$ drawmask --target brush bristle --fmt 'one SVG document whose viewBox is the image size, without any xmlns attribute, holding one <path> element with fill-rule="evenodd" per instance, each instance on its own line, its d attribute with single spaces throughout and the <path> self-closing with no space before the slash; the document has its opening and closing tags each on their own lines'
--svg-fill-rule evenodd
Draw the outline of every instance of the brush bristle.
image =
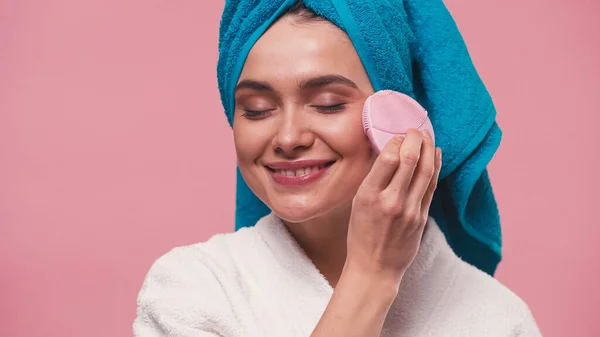
<svg viewBox="0 0 600 337">
<path fill-rule="evenodd" d="M 369 119 L 368 114 L 363 112 L 362 118 L 363 124 L 363 128 L 366 130 L 370 129 L 370 123 Z"/>
</svg>

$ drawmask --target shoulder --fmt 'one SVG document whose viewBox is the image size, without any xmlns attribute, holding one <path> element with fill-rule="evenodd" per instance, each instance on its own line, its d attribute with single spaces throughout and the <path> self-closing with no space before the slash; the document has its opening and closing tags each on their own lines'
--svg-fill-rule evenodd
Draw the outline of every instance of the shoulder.
<svg viewBox="0 0 600 337">
<path fill-rule="evenodd" d="M 457 313 L 464 315 L 462 318 L 474 324 L 486 324 L 482 328 L 507 332 L 502 336 L 541 336 L 531 311 L 525 301 L 514 292 L 495 278 L 473 266 L 459 259 L 456 276 L 448 303 Z"/>
<path fill-rule="evenodd" d="M 455 286 L 458 291 L 467 291 L 480 294 L 485 296 L 478 296 L 476 301 L 481 301 L 493 303 L 500 303 L 507 306 L 518 308 L 526 307 L 525 302 L 515 293 L 495 278 L 467 263 L 461 260 L 459 262 L 459 273 L 458 273 Z M 475 298 L 470 298 L 470 300 L 475 300 Z"/>
<path fill-rule="evenodd" d="M 207 241 L 185 246 L 176 247 L 156 259 L 148 271 L 144 283 L 158 282 L 164 285 L 177 286 L 212 282 L 235 271 L 235 262 L 238 256 L 244 254 L 245 247 L 252 244 L 252 241 L 256 240 L 254 228 L 245 228 L 235 233 L 215 234 Z"/>
<path fill-rule="evenodd" d="M 156 259 L 147 272 L 137 298 L 137 314 L 134 324 L 134 336 L 159 336 L 161 331 L 172 331 L 183 334 L 204 329 L 210 329 L 224 335 L 236 335 L 231 331 L 226 331 L 235 327 L 235 320 L 233 316 L 231 293 L 227 292 L 227 284 L 237 279 L 236 261 L 246 245 L 253 240 L 255 235 L 252 227 L 233 233 L 215 235 L 205 242 L 175 248 Z"/>
</svg>

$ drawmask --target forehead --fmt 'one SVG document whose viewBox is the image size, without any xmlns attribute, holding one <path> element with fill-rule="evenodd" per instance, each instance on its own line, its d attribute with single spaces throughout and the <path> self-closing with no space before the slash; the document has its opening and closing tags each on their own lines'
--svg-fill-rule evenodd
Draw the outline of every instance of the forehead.
<svg viewBox="0 0 600 337">
<path fill-rule="evenodd" d="M 290 18 L 282 18 L 267 30 L 256 43 L 249 53 L 240 77 L 240 81 L 248 78 L 268 81 L 275 80 L 291 80 L 309 76 L 334 73 L 345 76 L 364 85 L 370 85 L 360 59 L 347 35 L 339 28 L 328 22 L 297 22 Z"/>
</svg>

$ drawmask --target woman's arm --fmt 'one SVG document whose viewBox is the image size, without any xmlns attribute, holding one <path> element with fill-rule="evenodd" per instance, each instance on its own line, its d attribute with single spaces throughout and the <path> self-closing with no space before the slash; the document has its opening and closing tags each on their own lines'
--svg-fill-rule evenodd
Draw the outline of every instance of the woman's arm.
<svg viewBox="0 0 600 337">
<path fill-rule="evenodd" d="M 405 273 L 417 254 L 441 167 L 441 152 L 435 149 L 432 137 L 413 129 L 408 131 L 405 138 L 398 137 L 391 140 L 377 158 L 370 172 L 361 185 L 354 199 L 348 232 L 347 258 L 345 266 L 330 302 L 311 336 L 316 337 L 339 337 L 344 336 L 379 337 L 387 314 L 399 290 L 400 283 Z"/>
<path fill-rule="evenodd" d="M 361 336 L 359 337 L 379 336 L 388 312 L 397 294 L 399 281 L 394 279 L 373 273 L 361 271 L 358 267 L 347 264 L 344 269 L 328 305 L 318 324 L 310 337 Z"/>
</svg>

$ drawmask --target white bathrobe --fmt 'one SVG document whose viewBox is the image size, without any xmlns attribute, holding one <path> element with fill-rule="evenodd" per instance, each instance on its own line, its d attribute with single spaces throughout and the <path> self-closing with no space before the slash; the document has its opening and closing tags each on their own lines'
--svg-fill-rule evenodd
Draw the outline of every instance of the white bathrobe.
<svg viewBox="0 0 600 337">
<path fill-rule="evenodd" d="M 234 233 L 216 235 L 206 242 L 174 249 L 158 259 L 149 270 L 138 297 L 137 315 L 133 327 L 135 337 L 179 336 L 202 337 L 252 337 L 256 336 L 295 337 L 308 337 L 316 326 L 333 293 L 333 289 L 304 253 L 279 219 L 272 213 L 259 221 L 254 227 L 242 229 Z M 453 252 L 435 221 L 430 218 L 418 254 L 402 281 L 399 293 L 388 314 L 381 336 L 389 337 L 452 336 L 460 337 L 477 336 L 542 336 L 528 307 L 520 298 L 493 278 L 459 259 Z"/>
</svg>

